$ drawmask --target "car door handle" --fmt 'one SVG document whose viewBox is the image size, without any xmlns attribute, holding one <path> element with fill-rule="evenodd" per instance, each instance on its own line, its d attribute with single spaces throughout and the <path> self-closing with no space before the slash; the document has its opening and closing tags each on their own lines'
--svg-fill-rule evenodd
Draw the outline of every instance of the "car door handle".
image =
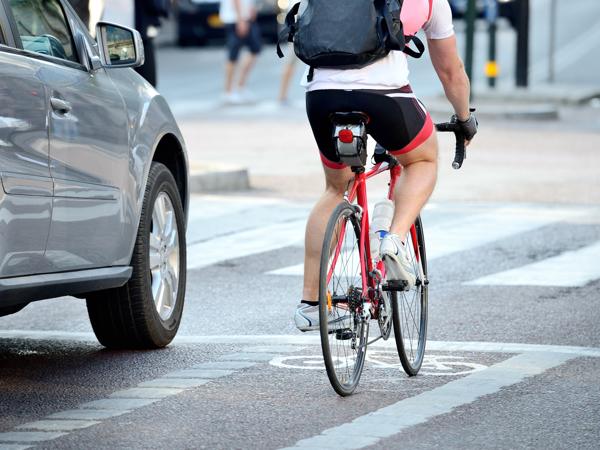
<svg viewBox="0 0 600 450">
<path fill-rule="evenodd" d="M 58 98 L 52 97 L 50 100 L 51 105 L 54 111 L 59 112 L 57 113 L 65 114 L 71 111 L 72 108 L 70 103 Z"/>
</svg>

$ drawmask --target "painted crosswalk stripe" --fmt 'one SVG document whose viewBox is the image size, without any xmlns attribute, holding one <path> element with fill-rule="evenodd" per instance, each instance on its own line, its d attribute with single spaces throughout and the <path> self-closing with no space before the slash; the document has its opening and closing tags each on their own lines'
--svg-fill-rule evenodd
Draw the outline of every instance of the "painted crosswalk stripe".
<svg viewBox="0 0 600 450">
<path fill-rule="evenodd" d="M 193 196 L 190 202 L 187 236 L 187 244 L 193 244 L 222 236 L 294 220 L 306 220 L 311 205 L 299 203 L 290 203 L 280 199 L 245 197 Z"/>
<path fill-rule="evenodd" d="M 498 285 L 515 286 L 519 285 L 540 286 L 575 287 L 583 286 L 593 280 L 600 279 L 600 241 L 575 251 L 568 251 L 554 257 L 509 270 L 489 275 L 464 283 L 470 285 Z"/>
<path fill-rule="evenodd" d="M 305 220 L 297 220 L 288 222 L 275 224 L 260 228 L 221 237 L 189 246 L 187 250 L 187 269 L 192 269 L 204 267 L 228 260 L 248 256 L 259 253 L 275 250 L 301 242 L 304 234 Z"/>
<path fill-rule="evenodd" d="M 410 427 L 427 422 L 431 418 L 451 412 L 455 408 L 475 401 L 481 397 L 498 392 L 502 388 L 516 384 L 528 377 L 538 375 L 573 358 L 573 355 L 561 354 L 528 353 L 515 356 L 484 370 L 477 372 L 434 389 L 406 399 L 357 418 L 350 422 L 324 431 L 319 435 L 298 442 L 289 449 L 358 449 L 377 444 L 381 440 L 395 435 Z"/>
<path fill-rule="evenodd" d="M 265 197 L 233 196 L 203 195 L 194 195 L 190 197 L 189 220 L 192 221 L 198 219 L 202 220 L 220 217 L 233 214 L 265 206 L 277 206 L 284 205 L 288 202 L 280 199 Z"/>
<path fill-rule="evenodd" d="M 485 213 L 437 222 L 428 227 L 425 221 L 425 234 L 427 254 L 429 261 L 463 251 L 470 250 L 503 239 L 539 228 L 562 219 L 577 216 L 578 212 L 567 210 L 552 211 L 536 210 L 533 215 L 531 209 L 503 207 Z M 267 272 L 274 275 L 303 276 L 303 263 Z"/>
<path fill-rule="evenodd" d="M 558 211 L 552 214 L 543 214 L 540 210 L 533 214 L 525 210 L 507 208 L 496 209 L 487 213 L 460 218 L 455 221 L 450 221 L 437 224 L 425 229 L 425 235 L 427 246 L 427 255 L 430 260 L 463 251 L 469 250 L 522 233 L 530 231 L 560 220 L 568 216 Z"/>
</svg>

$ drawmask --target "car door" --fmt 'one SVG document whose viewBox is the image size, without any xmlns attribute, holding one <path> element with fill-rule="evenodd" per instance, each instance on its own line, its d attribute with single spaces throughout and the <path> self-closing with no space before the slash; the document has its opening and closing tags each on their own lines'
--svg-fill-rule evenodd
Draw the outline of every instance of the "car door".
<svg viewBox="0 0 600 450">
<path fill-rule="evenodd" d="M 48 270 L 44 255 L 51 219 L 53 189 L 48 160 L 47 107 L 45 88 L 39 77 L 39 63 L 29 58 L 17 49 L 5 9 L 0 1 L 0 190 L 0 278 L 12 277 L 42 273 Z"/>
<path fill-rule="evenodd" d="M 50 172 L 54 182 L 53 216 L 46 249 L 46 256 L 55 271 L 71 270 L 114 265 L 122 251 L 119 240 L 125 220 L 129 220 L 123 212 L 121 190 L 125 185 L 128 172 L 129 153 L 128 123 L 123 100 L 104 69 L 88 70 L 81 60 L 87 54 L 79 47 L 84 45 L 83 33 L 87 33 L 72 11 L 59 0 L 8 0 L 24 47 L 30 46 L 31 51 L 51 52 L 52 63 L 40 68 L 40 74 L 46 86 L 50 108 L 49 119 L 49 152 Z"/>
</svg>

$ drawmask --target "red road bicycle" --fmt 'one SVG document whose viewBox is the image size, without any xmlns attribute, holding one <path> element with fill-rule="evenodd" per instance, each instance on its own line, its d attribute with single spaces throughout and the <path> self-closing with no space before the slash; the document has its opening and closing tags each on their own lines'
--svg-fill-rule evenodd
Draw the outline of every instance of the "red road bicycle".
<svg viewBox="0 0 600 450">
<path fill-rule="evenodd" d="M 390 176 L 388 198 L 392 199 L 397 180 L 401 173 L 402 167 L 395 157 L 387 152 L 376 156 L 375 166 L 365 171 L 368 116 L 361 112 L 333 113 L 331 119 L 335 127 L 334 137 L 340 159 L 355 172 L 354 182 L 332 214 L 325 232 L 320 265 L 319 310 L 321 346 L 328 377 L 335 391 L 342 396 L 350 395 L 358 384 L 363 368 L 368 345 L 380 339 L 388 340 L 393 328 L 398 354 L 403 368 L 410 377 L 416 375 L 421 367 L 425 351 L 427 327 L 428 285 L 426 252 L 422 222 L 419 216 L 407 235 L 412 263 L 417 279 L 414 287 L 408 290 L 406 282 L 386 282 L 384 263 L 378 258 L 372 259 L 369 238 L 369 220 L 366 181 L 389 170 Z M 435 125 L 439 131 L 453 131 L 458 139 L 453 167 L 459 169 L 465 156 L 464 140 L 455 122 Z M 377 320 L 379 335 L 369 342 L 369 324 Z"/>
</svg>

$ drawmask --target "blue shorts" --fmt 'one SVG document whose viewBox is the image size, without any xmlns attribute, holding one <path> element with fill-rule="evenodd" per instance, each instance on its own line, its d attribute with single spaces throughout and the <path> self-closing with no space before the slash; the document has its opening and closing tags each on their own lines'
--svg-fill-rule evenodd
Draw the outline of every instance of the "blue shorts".
<svg viewBox="0 0 600 450">
<path fill-rule="evenodd" d="M 236 24 L 225 24 L 226 44 L 228 55 L 229 62 L 234 62 L 238 60 L 240 51 L 245 45 L 254 56 L 261 52 L 262 40 L 259 26 L 254 20 L 250 25 L 248 34 L 244 38 L 239 37 L 236 31 Z"/>
</svg>

